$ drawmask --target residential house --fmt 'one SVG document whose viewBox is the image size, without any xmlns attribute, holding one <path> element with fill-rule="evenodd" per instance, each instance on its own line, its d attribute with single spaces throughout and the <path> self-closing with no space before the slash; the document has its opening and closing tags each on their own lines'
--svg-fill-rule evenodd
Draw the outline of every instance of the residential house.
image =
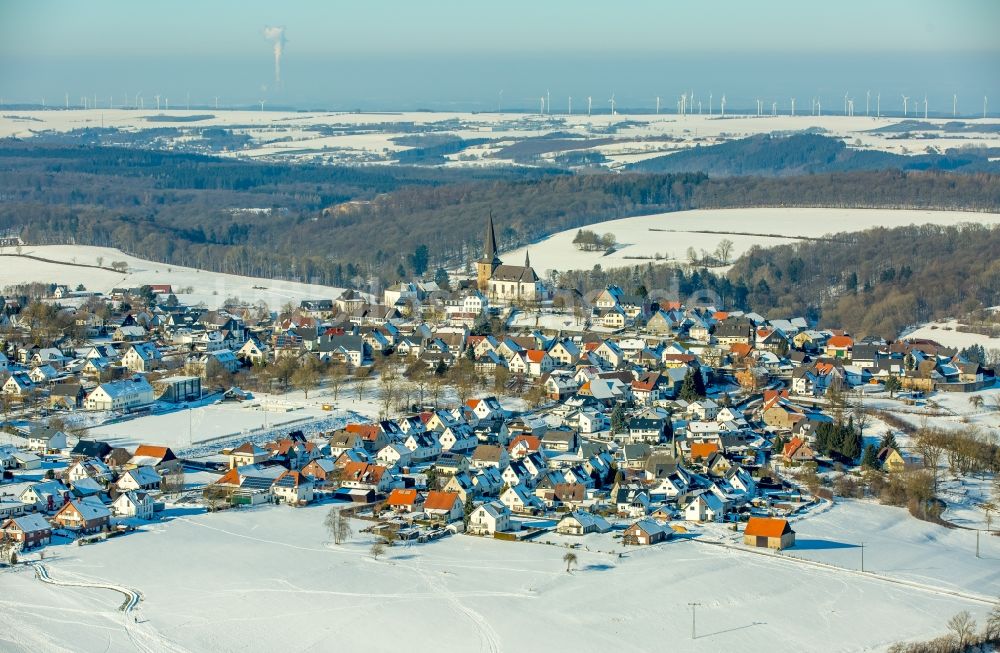
<svg viewBox="0 0 1000 653">
<path fill-rule="evenodd" d="M 491 536 L 499 532 L 506 532 L 511 530 L 511 514 L 508 508 L 498 501 L 491 501 L 476 507 L 472 512 L 466 530 L 469 534 Z"/>
<path fill-rule="evenodd" d="M 605 533 L 611 531 L 611 524 L 605 519 L 599 515 L 580 510 L 577 510 L 567 514 L 560 519 L 556 526 L 556 532 L 560 534 L 581 536 L 591 533 Z"/>
<path fill-rule="evenodd" d="M 111 511 L 113 515 L 117 517 L 134 518 L 144 520 L 150 520 L 154 517 L 155 503 L 149 494 L 145 492 L 130 490 L 119 495 L 111 504 Z"/>
<path fill-rule="evenodd" d="M 10 518 L 4 521 L 0 529 L 4 536 L 11 539 L 25 550 L 49 544 L 51 540 L 52 529 L 48 521 L 41 514 L 34 513 L 26 515 Z"/>
<path fill-rule="evenodd" d="M 672 529 L 652 519 L 642 519 L 632 524 L 624 531 L 623 538 L 623 544 L 641 546 L 655 544 L 669 540 L 673 533 Z"/>
<path fill-rule="evenodd" d="M 153 466 L 143 465 L 126 471 L 115 481 L 115 486 L 119 492 L 125 492 L 133 490 L 151 491 L 160 489 L 163 479 Z"/>
<path fill-rule="evenodd" d="M 458 494 L 453 492 L 432 490 L 428 492 L 424 503 L 423 510 L 431 517 L 441 519 L 448 523 L 462 519 L 464 516 L 464 506 L 462 500 Z"/>
<path fill-rule="evenodd" d="M 45 454 L 62 450 L 67 448 L 67 436 L 65 432 L 48 426 L 36 425 L 31 429 L 27 438 L 27 445 L 29 450 Z"/>
<path fill-rule="evenodd" d="M 298 471 L 287 470 L 274 480 L 271 489 L 272 494 L 277 502 L 293 505 L 306 505 L 314 500 L 314 482 L 312 478 Z"/>
<path fill-rule="evenodd" d="M 102 503 L 85 500 L 76 500 L 66 503 L 51 519 L 53 524 L 59 527 L 84 533 L 97 531 L 108 526 L 112 514 Z"/>
</svg>

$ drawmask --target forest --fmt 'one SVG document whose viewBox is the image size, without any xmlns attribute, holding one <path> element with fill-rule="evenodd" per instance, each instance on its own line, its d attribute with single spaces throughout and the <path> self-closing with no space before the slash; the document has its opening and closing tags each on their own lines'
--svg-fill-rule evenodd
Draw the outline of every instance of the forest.
<svg viewBox="0 0 1000 653">
<path fill-rule="evenodd" d="M 771 318 L 808 317 L 821 327 L 844 328 L 857 337 L 874 335 L 895 339 L 905 327 L 945 316 L 959 316 L 1000 303 L 1000 226 L 967 225 L 947 227 L 924 225 L 839 234 L 831 241 L 810 241 L 768 248 L 755 247 L 739 258 L 725 277 L 679 264 L 654 263 L 611 270 L 572 271 L 559 275 L 558 286 L 585 293 L 615 284 L 633 293 L 645 295 L 656 290 L 666 290 L 666 299 L 716 298 L 726 308 L 749 309 Z"/>
<path fill-rule="evenodd" d="M 955 171 L 965 173 L 987 172 L 1000 173 L 1000 163 L 989 160 L 997 154 L 991 150 L 967 149 L 953 149 L 943 153 L 935 151 L 919 154 L 904 155 L 887 152 L 849 148 L 842 140 L 813 133 L 801 133 L 787 136 L 764 134 L 704 147 L 699 146 L 669 155 L 647 159 L 630 165 L 634 171 L 666 173 L 684 171 L 698 171 L 714 176 L 754 175 L 765 176 L 779 176 L 886 169 Z"/>
<path fill-rule="evenodd" d="M 389 283 L 414 272 L 415 259 L 431 274 L 440 266 L 460 266 L 479 255 L 485 217 L 493 212 L 501 250 L 529 243 L 556 232 L 627 216 L 699 208 L 790 206 L 874 207 L 994 210 L 1000 205 L 1000 175 L 885 170 L 796 176 L 712 178 L 700 173 L 652 174 L 569 174 L 564 171 L 532 168 L 490 168 L 350 167 L 266 164 L 177 153 L 121 148 L 43 145 L 0 140 L 0 232 L 17 231 L 29 243 L 73 243 L 116 247 L 139 257 L 227 273 L 348 286 L 357 277 L 378 276 Z M 428 262 L 413 254 L 426 247 Z"/>
</svg>

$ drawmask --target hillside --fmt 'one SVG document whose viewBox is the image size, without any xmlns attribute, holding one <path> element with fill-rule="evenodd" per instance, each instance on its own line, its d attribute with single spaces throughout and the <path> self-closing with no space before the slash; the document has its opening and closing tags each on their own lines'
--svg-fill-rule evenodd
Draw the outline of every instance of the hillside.
<svg viewBox="0 0 1000 653">
<path fill-rule="evenodd" d="M 740 176 L 744 175 L 781 176 L 867 170 L 936 170 L 968 173 L 1000 171 L 1000 163 L 989 161 L 989 150 L 949 150 L 942 154 L 903 155 L 881 151 L 848 148 L 842 140 L 812 133 L 785 136 L 764 134 L 711 146 L 699 146 L 670 155 L 647 159 L 627 166 L 630 170 L 662 173 L 701 172 L 714 176 Z"/>
<path fill-rule="evenodd" d="M 698 208 L 777 207 L 899 208 L 990 211 L 1000 207 L 1000 175 L 949 175 L 938 172 L 857 172 L 791 177 L 746 177 L 713 179 L 701 174 L 576 174 L 540 169 L 482 168 L 465 169 L 346 167 L 255 163 L 195 155 L 120 148 L 35 146 L 15 141 L 0 141 L 0 232 L 15 230 L 32 244 L 80 244 L 118 248 L 139 258 L 238 275 L 297 279 L 330 286 L 348 286 L 355 277 L 375 275 L 391 282 L 403 275 L 423 274 L 439 266 L 460 266 L 478 255 L 485 217 L 493 212 L 502 249 L 527 244 L 564 230 L 625 217 Z M 429 256 L 413 256 L 424 246 Z"/>
<path fill-rule="evenodd" d="M 726 307 L 752 310 L 769 317 L 808 316 L 822 327 L 843 328 L 858 336 L 877 335 L 895 339 L 905 327 L 1000 304 L 1000 225 L 965 224 L 948 226 L 916 225 L 893 228 L 877 228 L 855 233 L 839 233 L 824 241 L 804 241 L 767 248 L 753 247 L 737 260 L 725 277 L 671 263 L 649 263 L 609 270 L 593 269 L 565 272 L 559 276 L 559 286 L 587 292 L 614 283 L 624 288 L 650 291 L 664 288 L 685 298 L 707 292 Z"/>
</svg>

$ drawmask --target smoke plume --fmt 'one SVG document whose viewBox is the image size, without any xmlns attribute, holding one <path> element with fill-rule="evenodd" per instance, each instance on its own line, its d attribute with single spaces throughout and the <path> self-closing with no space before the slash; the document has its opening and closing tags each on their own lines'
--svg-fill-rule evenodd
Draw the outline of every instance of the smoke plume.
<svg viewBox="0 0 1000 653">
<path fill-rule="evenodd" d="M 275 85 L 280 84 L 281 78 L 281 60 L 286 41 L 284 33 L 284 27 L 276 27 L 268 26 L 264 28 L 264 38 L 273 43 Z"/>
</svg>

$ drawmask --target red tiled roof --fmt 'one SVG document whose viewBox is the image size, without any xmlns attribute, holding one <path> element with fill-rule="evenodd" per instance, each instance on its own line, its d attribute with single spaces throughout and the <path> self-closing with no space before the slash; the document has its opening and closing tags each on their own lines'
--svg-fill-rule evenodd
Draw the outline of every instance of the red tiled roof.
<svg viewBox="0 0 1000 653">
<path fill-rule="evenodd" d="M 770 538 L 775 537 L 780 537 L 787 532 L 792 532 L 787 520 L 781 519 L 758 517 L 750 517 L 747 523 L 744 533 L 751 536 L 761 536 Z"/>
<path fill-rule="evenodd" d="M 456 501 L 459 497 L 458 493 L 443 491 L 429 491 L 424 503 L 424 510 L 438 510 L 447 511 L 452 509 Z"/>
</svg>

